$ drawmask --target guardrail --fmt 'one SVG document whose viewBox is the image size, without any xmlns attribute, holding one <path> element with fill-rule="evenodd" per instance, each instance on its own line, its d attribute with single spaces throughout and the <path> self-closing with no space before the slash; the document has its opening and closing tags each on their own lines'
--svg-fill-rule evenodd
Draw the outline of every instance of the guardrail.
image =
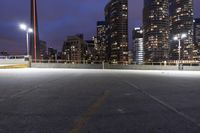
<svg viewBox="0 0 200 133">
<path fill-rule="evenodd" d="M 22 55 L 11 55 L 7 56 L 0 56 L 0 59 L 24 59 L 28 56 Z"/>
<path fill-rule="evenodd" d="M 23 55 L 12 55 L 8 56 L 0 56 L 0 66 L 1 70 L 3 68 L 26 68 L 26 67 L 30 66 L 28 59 L 27 61 L 27 56 Z"/>
<path fill-rule="evenodd" d="M 198 61 L 182 61 L 179 63 L 178 61 L 162 62 L 146 62 L 142 64 L 138 64 L 135 62 L 124 62 L 112 63 L 108 61 L 93 61 L 81 60 L 83 61 L 77 60 L 72 60 L 74 61 L 70 60 L 36 60 L 32 62 L 35 63 L 51 63 L 66 64 L 106 64 L 119 65 L 117 64 L 124 65 L 150 65 L 154 66 L 152 65 L 159 66 L 176 66 L 180 65 L 185 66 L 200 66 L 200 62 Z"/>
<path fill-rule="evenodd" d="M 145 63 L 142 65 L 153 65 L 166 66 L 178 66 L 179 64 L 185 66 L 200 66 L 200 63 L 198 62 L 193 62 L 189 63 L 188 61 L 188 63 L 184 62 L 186 63 L 182 63 L 168 62 L 167 63 L 161 62 L 148 62 L 150 63 Z"/>
<path fill-rule="evenodd" d="M 198 61 L 185 61 L 185 60 L 180 62 L 176 61 L 172 61 L 156 62 L 146 62 L 142 64 L 138 64 L 135 62 L 114 62 L 114 63 L 107 61 L 100 61 L 80 60 L 56 60 L 52 59 L 46 60 L 30 60 L 24 55 L 12 55 L 10 56 L 0 56 L 0 65 L 6 64 L 15 65 L 24 64 L 28 64 L 28 66 L 33 66 L 49 68 L 53 67 L 54 68 L 58 67 L 63 68 L 89 68 L 108 69 L 153 69 L 159 69 L 157 70 L 164 69 L 177 69 L 181 70 L 186 69 L 191 69 L 195 68 L 196 69 L 200 69 L 200 62 Z"/>
</svg>

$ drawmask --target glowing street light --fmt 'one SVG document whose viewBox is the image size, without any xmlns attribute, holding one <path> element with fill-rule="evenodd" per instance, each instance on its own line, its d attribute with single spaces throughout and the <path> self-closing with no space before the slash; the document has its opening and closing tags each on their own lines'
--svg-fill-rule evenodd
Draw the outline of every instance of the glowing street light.
<svg viewBox="0 0 200 133">
<path fill-rule="evenodd" d="M 29 59 L 29 33 L 33 33 L 33 29 L 28 27 L 26 24 L 23 23 L 19 25 L 19 28 L 24 31 L 26 32 L 27 48 L 27 55 Z"/>
<path fill-rule="evenodd" d="M 183 39 L 187 37 L 187 34 L 182 34 L 181 37 L 181 39 Z"/>
<path fill-rule="evenodd" d="M 23 23 L 19 25 L 20 29 L 25 31 L 26 29 L 27 31 L 27 25 L 26 25 Z"/>
<path fill-rule="evenodd" d="M 181 54 L 181 40 L 187 37 L 187 34 L 183 33 L 184 34 L 179 34 L 173 37 L 175 38 L 172 38 L 176 41 L 180 42 L 179 43 L 178 50 L 179 48 L 179 64 L 180 66 Z"/>
<path fill-rule="evenodd" d="M 174 40 L 177 41 L 178 39 L 177 35 L 176 37 L 175 35 Z"/>
<path fill-rule="evenodd" d="M 29 28 L 28 31 L 29 33 L 33 33 L 33 29 L 31 28 Z"/>
</svg>

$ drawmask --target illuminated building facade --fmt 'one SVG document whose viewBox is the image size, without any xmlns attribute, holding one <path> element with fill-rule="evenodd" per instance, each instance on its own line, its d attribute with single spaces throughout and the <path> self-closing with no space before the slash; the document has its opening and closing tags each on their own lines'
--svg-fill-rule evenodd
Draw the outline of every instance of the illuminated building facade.
<svg viewBox="0 0 200 133">
<path fill-rule="evenodd" d="M 143 64 L 144 62 L 144 52 L 143 37 L 143 30 L 140 28 L 134 28 L 133 33 L 133 52 L 134 60 L 136 63 L 137 64 Z"/>
<path fill-rule="evenodd" d="M 196 52 L 197 53 L 195 59 L 200 61 L 200 18 L 196 18 L 195 20 L 194 18 L 194 41 L 193 39 L 194 43 Z"/>
<path fill-rule="evenodd" d="M 81 63 L 85 61 L 85 42 L 82 34 L 77 34 L 79 35 L 69 36 L 68 36 L 66 41 L 64 43 L 62 53 L 62 59 L 65 60 L 70 63 Z"/>
<path fill-rule="evenodd" d="M 175 41 L 173 40 L 174 36 L 178 35 L 179 34 L 187 34 L 187 37 L 181 41 L 181 59 L 184 60 L 193 60 L 194 52 L 195 48 L 193 42 L 193 0 L 169 0 L 170 8 L 169 13 L 170 11 L 170 58 L 173 60 L 177 60 L 179 55 L 178 45 L 178 41 Z"/>
<path fill-rule="evenodd" d="M 106 25 L 105 21 L 98 21 L 97 24 L 97 46 L 98 50 L 97 48 L 98 60 L 101 61 L 105 61 L 106 59 Z"/>
<path fill-rule="evenodd" d="M 196 18 L 198 19 L 194 19 L 194 43 L 196 47 L 200 48 L 200 18 Z"/>
<path fill-rule="evenodd" d="M 41 59 L 40 54 L 40 42 L 39 38 L 38 25 L 37 7 L 37 1 L 35 0 L 31 0 L 31 27 L 33 30 L 33 34 L 30 34 L 30 54 L 32 58 L 33 61 L 36 61 L 37 59 Z"/>
<path fill-rule="evenodd" d="M 118 64 L 127 64 L 128 62 L 128 0 L 110 0 L 108 4 L 106 5 L 105 10 L 106 31 L 106 41 L 108 56 L 108 60 L 111 62 L 109 63 Z"/>
<path fill-rule="evenodd" d="M 144 38 L 145 57 L 145 61 L 148 62 L 159 61 L 163 61 L 168 59 L 169 43 L 169 5 L 168 0 L 144 0 L 143 19 L 143 26 L 144 34 L 143 32 Z"/>
<path fill-rule="evenodd" d="M 99 51 L 95 43 L 95 40 L 93 39 L 91 40 L 85 40 L 86 46 L 86 50 L 85 48 L 86 52 L 86 59 L 85 57 L 86 63 L 96 63 L 101 62 L 99 59 L 98 51 Z"/>
</svg>

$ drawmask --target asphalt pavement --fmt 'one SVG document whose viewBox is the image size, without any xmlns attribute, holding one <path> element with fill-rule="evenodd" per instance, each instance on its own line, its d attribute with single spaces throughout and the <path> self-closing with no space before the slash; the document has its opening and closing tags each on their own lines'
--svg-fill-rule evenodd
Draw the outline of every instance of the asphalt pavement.
<svg viewBox="0 0 200 133">
<path fill-rule="evenodd" d="M 61 69 L 30 69 L 0 69 L 0 133 L 200 133 L 200 72 L 191 71 L 148 71 L 126 70 L 95 70 Z"/>
</svg>

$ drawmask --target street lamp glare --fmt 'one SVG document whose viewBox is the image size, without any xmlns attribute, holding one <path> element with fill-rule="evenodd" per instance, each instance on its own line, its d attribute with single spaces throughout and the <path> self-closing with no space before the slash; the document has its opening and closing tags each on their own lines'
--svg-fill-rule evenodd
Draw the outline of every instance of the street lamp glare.
<svg viewBox="0 0 200 133">
<path fill-rule="evenodd" d="M 20 24 L 19 26 L 21 30 L 25 30 L 23 31 L 27 30 L 27 25 L 25 24 Z"/>
<path fill-rule="evenodd" d="M 26 24 L 22 23 L 20 25 L 19 23 L 19 28 L 24 31 L 26 32 L 26 36 L 27 46 L 27 56 L 29 59 L 29 33 L 33 33 L 33 29 L 27 26 Z"/>
<path fill-rule="evenodd" d="M 29 28 L 28 31 L 29 33 L 33 33 L 33 29 L 31 28 Z"/>
<path fill-rule="evenodd" d="M 187 37 L 187 34 L 182 34 L 181 37 L 182 39 Z"/>
<path fill-rule="evenodd" d="M 176 41 L 177 39 L 178 41 L 178 37 L 176 35 L 173 39 Z"/>
<path fill-rule="evenodd" d="M 174 40 L 179 42 L 178 45 L 179 61 L 179 65 L 180 67 L 181 54 L 181 40 L 187 37 L 187 34 L 183 33 L 181 34 L 176 35 L 178 36 L 174 36 L 173 40 L 174 38 Z"/>
</svg>

